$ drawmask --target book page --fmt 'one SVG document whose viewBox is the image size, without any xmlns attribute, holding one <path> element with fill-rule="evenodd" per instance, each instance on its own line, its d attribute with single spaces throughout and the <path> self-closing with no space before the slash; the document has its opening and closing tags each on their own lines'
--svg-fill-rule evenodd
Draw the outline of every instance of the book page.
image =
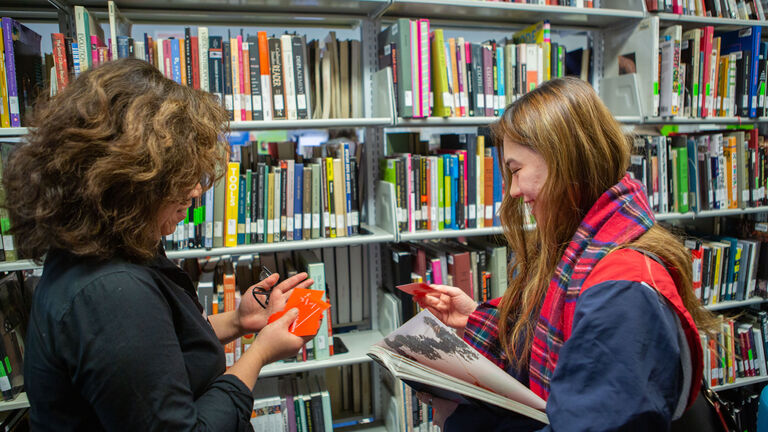
<svg viewBox="0 0 768 432">
<path fill-rule="evenodd" d="M 424 310 L 375 345 L 410 359 L 424 366 L 437 370 L 446 374 L 542 411 L 545 409 L 545 401 L 482 355 L 462 339 L 455 334 L 454 330 L 448 327 L 427 310 Z"/>
</svg>

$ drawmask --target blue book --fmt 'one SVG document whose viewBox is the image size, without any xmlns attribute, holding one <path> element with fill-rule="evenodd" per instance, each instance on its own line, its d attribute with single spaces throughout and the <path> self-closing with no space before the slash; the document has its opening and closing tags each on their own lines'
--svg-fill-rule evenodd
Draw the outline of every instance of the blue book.
<svg viewBox="0 0 768 432">
<path fill-rule="evenodd" d="M 354 231 L 352 226 L 351 181 L 349 147 L 349 143 L 345 142 L 343 145 L 343 156 L 342 160 L 344 172 L 345 192 L 345 198 L 347 235 L 350 236 L 354 234 Z"/>
<path fill-rule="evenodd" d="M 457 218 L 457 205 L 463 205 L 463 203 L 459 203 L 459 184 L 458 186 L 459 178 L 459 165 L 458 155 L 452 153 L 450 156 L 451 190 L 451 227 L 454 229 L 459 229 L 459 226 Z"/>
<path fill-rule="evenodd" d="M 238 196 L 237 223 L 237 244 L 240 245 L 245 244 L 245 229 L 246 189 L 246 175 L 242 172 L 239 177 Z"/>
<path fill-rule="evenodd" d="M 689 210 L 695 212 L 699 210 L 699 201 L 700 197 L 698 191 L 699 174 L 698 171 L 698 150 L 695 138 L 690 138 L 687 140 L 688 160 L 688 181 L 689 197 L 688 201 L 689 205 Z"/>
<path fill-rule="evenodd" d="M 170 39 L 171 45 L 172 67 L 172 72 L 173 80 L 181 85 L 181 67 L 180 50 L 179 39 Z"/>
<path fill-rule="evenodd" d="M 130 38 L 127 36 L 116 36 L 117 46 L 117 52 L 118 58 L 126 58 L 130 57 L 130 51 L 129 42 Z"/>
<path fill-rule="evenodd" d="M 491 146 L 491 153 L 493 160 L 493 201 L 494 205 L 493 210 L 493 226 L 500 226 L 499 210 L 501 205 L 501 202 L 503 197 L 502 180 L 501 172 L 499 166 L 499 156 L 497 147 Z"/>
<path fill-rule="evenodd" d="M 736 300 L 735 285 L 736 287 L 736 269 L 737 259 L 738 239 L 731 237 L 721 237 L 717 240 L 729 244 L 730 248 L 726 265 L 726 277 L 725 275 L 726 291 L 725 300 Z"/>
<path fill-rule="evenodd" d="M 749 117 L 757 117 L 758 94 L 759 74 L 759 59 L 761 31 L 761 26 L 751 26 L 739 30 L 735 30 L 719 34 L 721 50 L 721 55 L 739 51 L 746 52 L 749 56 L 749 85 L 745 92 L 748 97 L 748 103 Z"/>
<path fill-rule="evenodd" d="M 214 209 L 214 189 L 212 184 L 211 186 L 205 193 L 203 198 L 205 211 L 204 246 L 206 248 L 213 248 L 213 223 L 214 215 L 213 217 Z"/>
<path fill-rule="evenodd" d="M 302 163 L 296 163 L 294 166 L 294 202 L 293 207 L 294 215 L 293 240 L 302 240 L 303 214 L 303 173 L 304 169 Z"/>
</svg>

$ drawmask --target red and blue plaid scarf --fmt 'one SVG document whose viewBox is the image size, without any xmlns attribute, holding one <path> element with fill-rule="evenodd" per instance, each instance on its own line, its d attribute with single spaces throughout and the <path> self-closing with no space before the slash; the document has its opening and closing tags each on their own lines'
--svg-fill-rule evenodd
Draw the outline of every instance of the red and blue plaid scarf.
<svg viewBox="0 0 768 432">
<path fill-rule="evenodd" d="M 637 239 L 654 224 L 654 218 L 648 204 L 646 195 L 641 184 L 627 176 L 600 196 L 582 221 L 563 254 L 549 285 L 535 330 L 529 369 L 530 388 L 544 400 L 548 399 L 551 378 L 555 370 L 562 345 L 570 337 L 576 304 L 583 283 L 599 260 L 617 247 Z"/>
</svg>

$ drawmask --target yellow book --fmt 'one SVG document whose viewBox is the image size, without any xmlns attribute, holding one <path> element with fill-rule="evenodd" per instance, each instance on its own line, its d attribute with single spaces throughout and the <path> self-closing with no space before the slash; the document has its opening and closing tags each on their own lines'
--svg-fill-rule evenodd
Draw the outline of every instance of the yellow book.
<svg viewBox="0 0 768 432">
<path fill-rule="evenodd" d="M 476 157 L 477 161 L 475 165 L 476 169 L 477 194 L 476 207 L 477 208 L 476 215 L 477 227 L 480 228 L 484 227 L 485 221 L 485 165 L 484 160 L 485 150 L 484 135 L 478 135 L 476 143 L 477 149 Z"/>
<path fill-rule="evenodd" d="M 719 57 L 719 70 L 717 87 L 718 85 L 718 95 L 716 104 L 717 112 L 717 116 L 726 116 L 725 111 L 724 101 L 727 101 L 728 77 L 728 73 L 729 55 Z"/>
<path fill-rule="evenodd" d="M 434 94 L 434 98 L 433 115 L 437 117 L 447 117 L 451 116 L 453 105 L 453 97 L 449 91 L 445 53 L 445 43 L 442 29 L 434 29 L 433 36 L 431 42 L 432 82 Z"/>
<path fill-rule="evenodd" d="M 187 82 L 186 75 L 186 53 L 184 39 L 179 40 L 180 64 L 181 64 L 180 71 L 181 84 L 185 86 Z"/>
<path fill-rule="evenodd" d="M 548 20 L 544 20 L 533 24 L 513 34 L 513 41 L 515 44 L 526 43 L 531 43 L 540 44 L 546 41 L 549 42 L 550 25 Z"/>
<path fill-rule="evenodd" d="M 330 225 L 330 238 L 335 238 L 336 234 L 337 218 L 336 220 L 334 181 L 333 159 L 329 157 L 326 158 L 327 196 Z"/>
<path fill-rule="evenodd" d="M 268 243 L 274 242 L 274 176 L 275 178 L 274 172 L 269 172 L 267 175 L 267 186 L 268 196 L 266 206 L 267 204 L 267 216 L 266 220 L 267 226 L 267 233 L 266 238 Z"/>
<path fill-rule="evenodd" d="M 738 184 L 737 180 L 738 172 L 737 164 L 738 166 L 737 150 L 736 148 L 737 144 L 735 136 L 730 136 L 726 138 L 726 142 L 723 147 L 723 151 L 726 163 L 725 164 L 726 174 L 725 185 L 727 192 L 727 201 L 729 209 L 733 209 L 738 208 Z"/>
<path fill-rule="evenodd" d="M 341 159 L 335 158 L 333 161 L 333 178 L 338 180 L 334 182 L 334 195 L 333 197 L 335 205 L 336 223 L 336 237 L 342 237 L 347 236 L 346 215 L 346 196 L 344 176 Z"/>
<path fill-rule="evenodd" d="M 226 198 L 225 209 L 225 246 L 230 247 L 237 245 L 237 230 L 238 208 L 238 200 L 239 178 L 240 167 L 238 162 L 229 162 L 227 168 Z"/>
<path fill-rule="evenodd" d="M 713 291 L 711 304 L 717 304 L 720 300 L 719 296 L 720 292 L 721 277 L 722 253 L 722 247 L 716 247 L 712 249 L 715 251 L 715 273 L 713 283 Z"/>
<path fill-rule="evenodd" d="M 0 126 L 5 128 L 10 127 L 9 101 L 6 83 L 6 73 L 4 57 L 4 45 L 2 32 L 0 32 Z"/>
<path fill-rule="evenodd" d="M 453 94 L 453 116 L 457 117 L 462 115 L 461 110 L 459 83 L 458 79 L 459 69 L 457 66 L 456 39 L 450 37 L 448 41 L 449 46 L 450 66 L 452 72 L 451 75 Z"/>
</svg>

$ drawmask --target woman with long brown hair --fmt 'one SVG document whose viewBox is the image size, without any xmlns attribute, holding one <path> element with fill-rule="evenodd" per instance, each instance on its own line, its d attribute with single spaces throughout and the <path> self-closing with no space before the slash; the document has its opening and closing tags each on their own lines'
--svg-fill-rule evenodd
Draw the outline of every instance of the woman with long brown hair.
<svg viewBox="0 0 768 432">
<path fill-rule="evenodd" d="M 226 111 L 212 95 L 180 85 L 166 78 L 148 62 L 124 58 L 87 71 L 51 100 L 39 103 L 26 142 L 13 152 L 3 177 L 6 201 L 20 257 L 44 261 L 43 275 L 36 289 L 27 336 L 24 374 L 33 430 L 206 430 L 229 431 L 251 429 L 252 393 L 262 366 L 294 354 L 309 338 L 296 337 L 287 330 L 297 315 L 294 309 L 267 326 L 269 315 L 283 308 L 292 288 L 312 285 L 305 272 L 279 283 L 276 273 L 255 286 L 271 291 L 267 307 L 262 307 L 249 287 L 236 311 L 206 317 L 189 276 L 165 257 L 160 237 L 171 234 L 195 199 L 216 180 L 226 161 Z M 251 347 L 226 371 L 223 344 L 254 332 L 259 332 Z"/>
<path fill-rule="evenodd" d="M 630 141 L 589 84 L 574 78 L 549 80 L 508 107 L 491 129 L 502 150 L 502 169 L 507 190 L 500 209 L 501 224 L 515 259 L 509 269 L 510 283 L 502 298 L 478 305 L 458 288 L 434 285 L 435 293 L 415 299 L 444 322 L 458 330 L 471 345 L 546 400 L 550 425 L 544 430 L 668 430 L 672 420 L 680 417 L 696 398 L 702 378 L 702 351 L 696 324 L 707 328 L 710 318 L 697 302 L 691 287 L 691 257 L 679 239 L 656 223 L 642 185 L 629 177 Z M 544 426 L 537 422 L 475 406 L 458 406 L 447 419 L 444 430 L 534 430 Z M 528 210 L 536 220 L 536 228 L 526 232 Z M 438 410 L 444 419 L 454 407 L 442 403 Z"/>
</svg>

